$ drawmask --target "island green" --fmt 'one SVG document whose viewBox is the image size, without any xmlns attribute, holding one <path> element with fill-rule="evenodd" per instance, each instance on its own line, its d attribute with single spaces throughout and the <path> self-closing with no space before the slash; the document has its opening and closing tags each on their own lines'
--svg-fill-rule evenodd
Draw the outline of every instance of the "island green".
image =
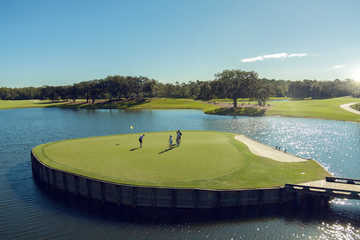
<svg viewBox="0 0 360 240">
<path fill-rule="evenodd" d="M 329 175 L 315 160 L 289 163 L 281 162 L 255 155 L 251 153 L 246 145 L 234 139 L 235 134 L 230 133 L 206 131 L 184 131 L 180 147 L 173 146 L 169 149 L 168 140 L 170 134 L 174 136 L 176 132 L 155 132 L 145 133 L 143 148 L 138 148 L 138 134 L 127 134 L 68 140 L 40 145 L 34 148 L 33 152 L 37 159 L 49 167 L 93 178 L 116 183 L 143 186 L 207 189 L 242 189 L 275 187 L 282 186 L 287 183 L 299 183 L 321 179 Z"/>
</svg>

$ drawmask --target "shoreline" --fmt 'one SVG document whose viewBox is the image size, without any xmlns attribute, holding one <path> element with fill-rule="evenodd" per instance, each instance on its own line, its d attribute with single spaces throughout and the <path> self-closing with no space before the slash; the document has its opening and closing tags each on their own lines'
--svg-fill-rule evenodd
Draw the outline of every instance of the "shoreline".
<svg viewBox="0 0 360 240">
<path fill-rule="evenodd" d="M 217 105 L 212 103 L 190 99 L 153 98 L 143 103 L 136 104 L 131 102 L 117 103 L 99 102 L 95 104 L 89 104 L 77 101 L 76 104 L 61 102 L 52 103 L 47 101 L 43 102 L 32 100 L 28 100 L 0 101 L 0 110 L 5 109 L 23 108 L 54 107 L 65 109 L 111 109 L 134 110 L 155 110 L 159 109 L 164 110 L 190 109 L 199 110 L 206 114 L 236 116 L 277 116 L 297 118 L 308 118 L 330 120 L 356 122 L 360 122 L 359 113 L 350 107 L 345 108 L 355 103 L 359 99 L 342 97 L 338 98 L 317 100 L 291 101 L 281 103 L 277 102 L 270 106 L 267 110 L 248 107 L 240 107 L 235 111 L 230 108 L 221 108 L 221 105 Z"/>
</svg>

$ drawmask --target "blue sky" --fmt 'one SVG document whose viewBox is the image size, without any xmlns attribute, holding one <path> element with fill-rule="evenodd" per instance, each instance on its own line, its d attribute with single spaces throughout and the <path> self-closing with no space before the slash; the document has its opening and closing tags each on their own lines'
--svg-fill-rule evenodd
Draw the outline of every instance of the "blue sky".
<svg viewBox="0 0 360 240">
<path fill-rule="evenodd" d="M 214 74 L 225 69 L 255 70 L 262 77 L 291 80 L 313 79 L 324 80 L 351 78 L 360 80 L 360 0 L 342 1 L 329 0 L 305 1 L 269 0 L 257 1 L 231 0 L 151 1 L 99 0 L 75 1 L 2 0 L 0 6 L 0 86 L 14 87 L 69 84 L 114 75 L 142 75 L 164 82 L 210 80 L 214 78 Z"/>
</svg>

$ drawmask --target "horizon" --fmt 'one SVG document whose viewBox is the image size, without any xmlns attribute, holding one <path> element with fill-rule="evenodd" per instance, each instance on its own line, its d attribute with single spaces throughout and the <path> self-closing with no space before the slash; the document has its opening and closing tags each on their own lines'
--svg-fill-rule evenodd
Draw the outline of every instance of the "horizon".
<svg viewBox="0 0 360 240">
<path fill-rule="evenodd" d="M 214 74 L 226 69 L 238 69 L 257 72 L 261 78 L 281 80 L 320 80 L 351 79 L 360 82 L 360 50 L 357 41 L 360 37 L 360 30 L 354 26 L 360 19 L 356 11 L 360 6 L 360 2 L 351 0 L 339 2 L 318 1 L 314 2 L 264 1 L 224 1 L 220 3 L 214 0 L 204 2 L 182 1 L 177 4 L 163 0 L 153 1 L 108 1 L 102 4 L 96 1 L 63 1 L 55 3 L 40 0 L 35 2 L 21 1 L 14 1 L 3 3 L 0 9 L 0 25 L 4 33 L 0 41 L 0 86 L 13 88 L 28 87 L 72 85 L 79 82 L 104 78 L 109 75 L 140 76 L 151 78 L 163 83 L 187 82 L 196 80 L 205 81 L 214 79 Z"/>
</svg>

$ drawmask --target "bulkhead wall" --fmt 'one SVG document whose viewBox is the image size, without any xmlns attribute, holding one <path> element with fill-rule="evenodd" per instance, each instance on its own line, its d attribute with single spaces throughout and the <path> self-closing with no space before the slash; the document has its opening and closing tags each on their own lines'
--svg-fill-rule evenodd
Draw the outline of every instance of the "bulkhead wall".
<svg viewBox="0 0 360 240">
<path fill-rule="evenodd" d="M 253 189 L 231 190 L 211 190 L 150 187 L 120 184 L 116 183 L 103 181 L 55 169 L 47 166 L 37 159 L 35 155 L 31 151 L 31 159 L 33 175 L 36 180 L 48 186 L 53 189 L 65 192 L 92 200 L 121 205 L 144 207 L 179 208 L 219 208 L 230 207 L 257 206 L 273 204 L 279 204 L 294 200 L 293 194 L 285 194 L 284 188 Z"/>
</svg>

